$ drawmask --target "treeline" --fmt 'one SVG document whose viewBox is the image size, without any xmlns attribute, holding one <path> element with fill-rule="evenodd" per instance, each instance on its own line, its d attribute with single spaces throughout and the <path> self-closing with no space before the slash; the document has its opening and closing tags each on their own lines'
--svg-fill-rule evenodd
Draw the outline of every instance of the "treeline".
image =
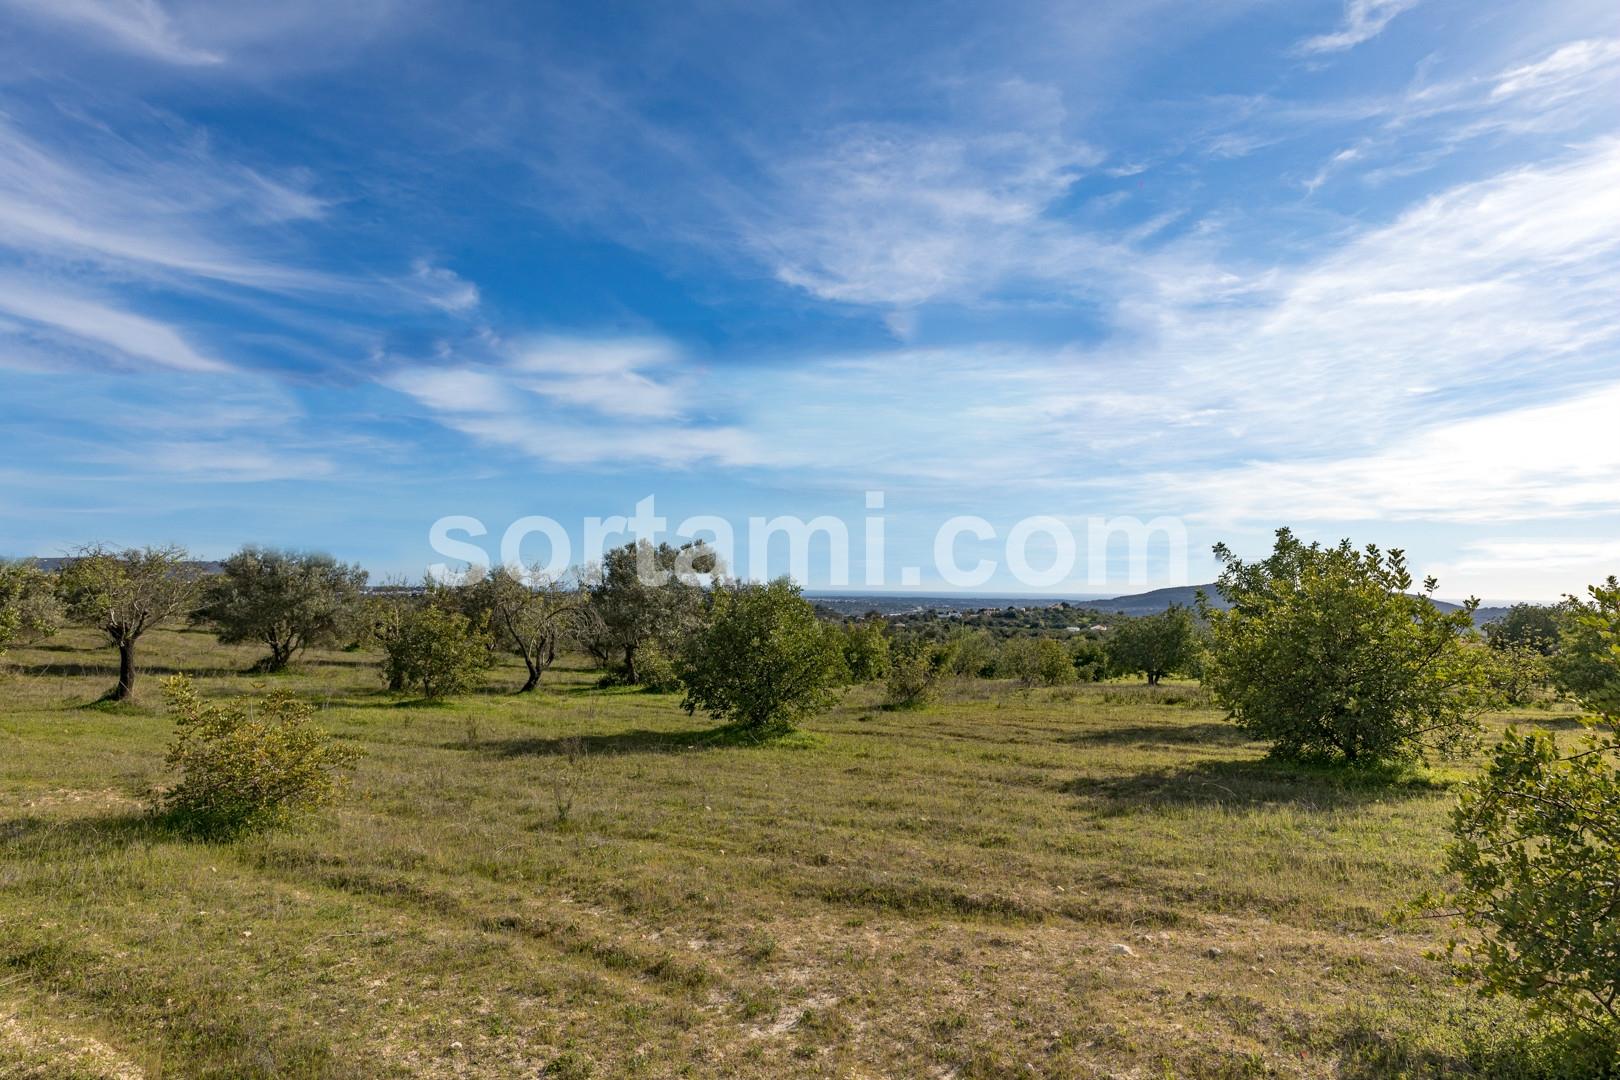
<svg viewBox="0 0 1620 1080">
<path fill-rule="evenodd" d="M 610 682 L 674 692 L 686 686 L 679 669 L 715 618 L 718 599 L 756 588 L 725 577 L 712 551 L 700 543 L 676 547 L 643 542 L 614 549 L 603 560 L 558 578 L 508 567 L 472 571 L 457 583 L 389 584 L 371 588 L 367 571 L 324 554 L 246 546 L 219 564 L 197 564 L 180 547 L 86 548 L 51 572 L 29 563 L 0 563 L 0 654 L 13 641 L 49 634 L 65 622 L 101 630 L 119 654 L 119 677 L 106 697 L 123 701 L 135 691 L 138 642 L 154 626 L 211 627 L 223 644 L 258 644 L 267 651 L 252 669 L 266 674 L 284 670 L 311 646 L 335 646 L 380 651 L 380 675 L 387 688 L 437 699 L 474 688 L 503 654 L 521 660 L 527 675 L 518 692 L 533 691 L 559 657 L 571 651 L 588 656 Z M 1025 686 L 1055 686 L 1141 673 L 1153 684 L 1165 675 L 1197 673 L 1198 623 L 1185 608 L 1070 634 L 1060 620 L 1023 634 L 924 620 L 846 619 L 820 612 L 835 683 L 892 682 L 891 704 L 910 705 L 925 700 L 939 680 L 952 677 L 1012 679 Z M 795 588 L 792 602 L 817 615 Z"/>
</svg>

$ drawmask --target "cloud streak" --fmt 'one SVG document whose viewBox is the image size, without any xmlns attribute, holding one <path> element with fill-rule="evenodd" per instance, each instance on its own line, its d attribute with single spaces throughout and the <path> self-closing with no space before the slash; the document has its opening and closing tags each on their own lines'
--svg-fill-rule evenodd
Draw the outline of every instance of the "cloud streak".
<svg viewBox="0 0 1620 1080">
<path fill-rule="evenodd" d="M 222 54 L 188 45 L 175 29 L 167 12 L 156 0 L 3 0 L 3 5 L 40 20 L 83 30 L 115 47 L 156 60 L 187 66 L 212 66 L 225 62 Z"/>
<path fill-rule="evenodd" d="M 225 372 L 228 365 L 195 349 L 171 326 L 99 301 L 74 295 L 56 288 L 42 289 L 24 279 L 0 275 L 0 309 L 54 334 L 66 335 L 71 344 L 89 345 L 128 361 L 146 362 L 182 371 L 201 372 Z"/>
<path fill-rule="evenodd" d="M 484 364 L 407 365 L 382 376 L 383 384 L 414 399 L 439 422 L 476 439 L 555 464 L 594 466 L 633 463 L 683 468 L 706 462 L 732 466 L 765 464 L 769 457 L 752 437 L 735 427 L 687 417 L 693 394 L 693 378 L 683 369 L 683 358 L 674 344 L 655 338 L 548 338 L 538 338 Z"/>
<path fill-rule="evenodd" d="M 1305 39 L 1296 45 L 1295 52 L 1302 55 L 1343 52 L 1366 42 L 1381 34 L 1395 17 L 1416 5 L 1417 0 L 1347 0 L 1343 20 L 1337 30 Z"/>
</svg>

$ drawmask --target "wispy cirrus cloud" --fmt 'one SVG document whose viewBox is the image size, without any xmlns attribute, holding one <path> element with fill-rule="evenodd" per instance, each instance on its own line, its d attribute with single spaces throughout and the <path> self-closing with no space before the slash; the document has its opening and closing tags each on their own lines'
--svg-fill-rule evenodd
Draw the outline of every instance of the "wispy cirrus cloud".
<svg viewBox="0 0 1620 1080">
<path fill-rule="evenodd" d="M 157 60 L 182 65 L 212 66 L 223 63 L 225 58 L 220 53 L 188 44 L 173 24 L 168 12 L 157 0 L 3 0 L 3 5 L 19 13 L 93 35 L 116 47 Z"/>
<path fill-rule="evenodd" d="M 23 277 L 0 274 L 0 309 L 23 321 L 13 325 L 12 336 L 23 337 L 42 332 L 64 341 L 70 349 L 88 347 L 126 362 L 149 363 L 184 371 L 203 372 L 225 372 L 228 365 L 195 349 L 173 326 L 96 299 L 74 295 L 58 286 L 43 287 Z M 5 343 L 6 329 L 0 326 L 0 348 Z"/>
<path fill-rule="evenodd" d="M 1295 46 L 1295 52 L 1304 55 L 1340 52 L 1351 49 L 1379 35 L 1398 15 L 1415 6 L 1418 0 L 1347 0 L 1342 22 L 1338 28 L 1330 32 L 1306 38 Z"/>
<path fill-rule="evenodd" d="M 677 346 L 658 338 L 541 338 L 507 349 L 484 363 L 403 364 L 380 377 L 383 384 L 416 400 L 440 423 L 477 439 L 547 461 L 583 465 L 642 463 L 684 468 L 704 461 L 730 465 L 764 464 L 770 457 L 763 444 L 736 427 L 690 414 L 697 390 Z"/>
<path fill-rule="evenodd" d="M 1418 430 L 1372 453 L 1258 462 L 1234 468 L 1159 477 L 1208 520 L 1220 522 L 1309 521 L 1443 522 L 1477 524 L 1614 515 L 1620 508 L 1620 442 L 1614 438 L 1613 418 L 1620 414 L 1620 384 L 1610 384 L 1552 404 L 1504 411 Z"/>
<path fill-rule="evenodd" d="M 994 103 L 981 129 L 937 131 L 869 124 L 830 132 L 813 152 L 780 163 L 775 171 L 774 211 L 746 227 L 750 242 L 783 281 L 832 300 L 901 305 L 976 294 L 986 281 L 1045 273 L 1032 240 L 1041 231 L 1043 218 L 1081 176 L 1102 164 L 1103 152 L 1064 131 L 1065 113 L 1054 88 L 1015 83 L 992 88 Z"/>
<path fill-rule="evenodd" d="M 48 145 L 0 115 L 0 246 L 59 259 L 91 260 L 105 266 L 171 274 L 257 288 L 320 290 L 338 284 L 332 276 L 290 265 L 252 252 L 250 236 L 258 225 L 320 218 L 325 202 L 308 192 L 234 163 L 220 163 L 195 143 L 169 147 L 170 153 L 153 153 L 86 123 L 70 128 L 80 138 L 75 145 Z"/>
<path fill-rule="evenodd" d="M 855 476 L 885 475 L 896 482 L 933 476 L 960 491 L 1132 489 L 1210 521 L 1351 520 L 1504 521 L 1536 516 L 1590 517 L 1620 510 L 1620 449 L 1609 417 L 1620 414 L 1620 393 L 1610 385 L 1620 349 L 1612 296 L 1620 293 L 1620 228 L 1593 228 L 1595 222 L 1620 222 L 1620 140 L 1591 143 L 1537 169 L 1514 169 L 1437 194 L 1387 224 L 1364 228 L 1305 265 L 1229 271 L 1242 287 L 1231 291 L 1201 258 L 1199 283 L 1142 296 L 1133 311 L 1142 332 L 1131 340 L 1098 345 L 945 347 L 841 358 L 760 389 L 760 397 L 787 403 L 772 414 L 775 436 L 779 453 Z M 825 439 L 829 429 L 862 433 L 843 458 Z M 931 471 L 915 450 L 950 445 Z M 906 386 L 905 409 L 892 409 L 885 387 Z"/>
<path fill-rule="evenodd" d="M 1511 68 L 1503 73 L 1492 88 L 1490 95 L 1493 101 L 1528 94 L 1535 95 L 1543 106 L 1553 99 L 1571 96 L 1582 91 L 1584 77 L 1597 70 L 1620 62 L 1620 39 L 1588 39 L 1576 41 L 1560 46 L 1544 58 Z"/>
</svg>

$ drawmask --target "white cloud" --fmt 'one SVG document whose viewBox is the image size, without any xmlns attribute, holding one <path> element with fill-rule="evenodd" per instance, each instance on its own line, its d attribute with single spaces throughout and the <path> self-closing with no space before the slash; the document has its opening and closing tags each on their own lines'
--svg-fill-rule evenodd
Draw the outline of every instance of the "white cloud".
<svg viewBox="0 0 1620 1080">
<path fill-rule="evenodd" d="M 564 405 L 586 408 L 607 416 L 672 418 L 679 414 L 684 404 L 683 388 L 669 378 L 680 354 L 669 342 L 651 338 L 612 339 L 550 338 L 538 339 L 515 356 L 510 367 L 516 372 L 529 373 L 539 377 L 520 379 L 520 384 L 531 392 Z"/>
<path fill-rule="evenodd" d="M 382 379 L 385 385 L 410 395 L 433 410 L 452 413 L 499 413 L 514 407 L 517 395 L 500 376 L 490 371 L 467 367 L 440 368 L 414 367 L 395 372 Z"/>
<path fill-rule="evenodd" d="M 585 464 L 640 462 L 679 467 L 706 460 L 731 465 L 764 464 L 763 445 L 734 427 L 683 418 L 693 387 L 676 346 L 658 338 L 540 338 L 512 350 L 498 363 L 444 367 L 409 366 L 390 373 L 380 381 L 429 408 L 441 423 L 478 439 L 556 463 Z"/>
<path fill-rule="evenodd" d="M 477 308 L 480 302 L 480 293 L 475 284 L 467 281 L 448 268 L 438 267 L 422 258 L 413 263 L 411 276 L 402 286 L 407 292 L 440 309 L 453 314 L 464 314 Z"/>
<path fill-rule="evenodd" d="M 271 449 L 256 441 L 226 439 L 201 441 L 161 442 L 142 449 L 139 460 L 130 462 L 142 472 L 160 472 L 172 478 L 196 482 L 247 483 L 310 480 L 329 476 L 337 472 L 334 463 L 325 456 L 283 447 Z"/>
<path fill-rule="evenodd" d="M 997 283 L 1024 276 L 1051 281 L 1051 258 L 1102 257 L 1074 233 L 1050 228 L 1043 218 L 1077 180 L 1104 160 L 1098 149 L 1065 133 L 1066 114 L 1054 89 L 1012 82 L 1001 86 L 980 106 L 988 112 L 973 127 L 934 131 L 880 124 L 853 125 L 831 132 L 815 150 L 774 165 L 775 190 L 764 213 L 752 212 L 737 224 L 746 242 L 781 280 L 825 299 L 903 307 L 937 299 L 969 299 Z"/>
<path fill-rule="evenodd" d="M 1571 42 L 1560 47 L 1542 60 L 1516 67 L 1502 74 L 1491 91 L 1491 99 L 1501 99 L 1533 92 L 1544 99 L 1549 95 L 1562 96 L 1578 92 L 1581 77 L 1620 60 L 1620 40 L 1601 39 Z"/>
<path fill-rule="evenodd" d="M 1500 521 L 1543 515 L 1585 519 L 1620 509 L 1620 442 L 1614 434 L 1620 391 L 1576 393 L 1611 381 L 1620 355 L 1620 140 L 1580 146 L 1562 159 L 1444 191 L 1385 224 L 1363 229 L 1312 263 L 1239 272 L 1194 252 L 1179 264 L 1174 248 L 1127 311 L 1139 334 L 1100 346 L 908 348 L 833 360 L 771 378 L 751 391 L 762 421 L 755 430 L 786 462 L 814 462 L 827 474 L 948 483 L 964 499 L 1016 490 L 1135 492 L 1139 502 L 1212 520 L 1261 522 L 1386 516 L 1405 520 Z M 1545 398 L 1560 385 L 1573 400 L 1548 406 Z"/>
<path fill-rule="evenodd" d="M 1213 521 L 1334 522 L 1375 520 L 1481 523 L 1615 514 L 1620 511 L 1620 440 L 1615 437 L 1615 418 L 1620 416 L 1620 385 L 1615 383 L 1551 405 L 1522 408 L 1455 422 L 1416 432 L 1373 454 L 1261 462 L 1229 469 L 1157 476 L 1153 483 L 1179 495 L 1198 517 Z"/>
<path fill-rule="evenodd" d="M 66 335 L 79 342 L 109 348 L 122 357 L 188 371 L 225 371 L 227 365 L 194 349 L 173 327 L 95 300 L 71 295 L 58 287 L 42 288 L 33 283 L 12 277 L 0 276 L 0 309 L 16 317 Z"/>
<path fill-rule="evenodd" d="M 1620 573 L 1620 543 L 1612 539 L 1550 539 L 1543 537 L 1489 537 L 1465 542 L 1457 554 L 1425 563 L 1423 573 L 1436 575 L 1451 595 L 1479 595 L 1499 601 L 1506 598 L 1548 602 L 1567 594 L 1585 597 L 1585 587 Z"/>
<path fill-rule="evenodd" d="M 98 37 L 131 52 L 171 63 L 186 65 L 217 65 L 224 61 L 223 55 L 187 44 L 175 30 L 165 9 L 155 0 L 3 0 L 5 5 L 38 18 L 85 28 Z"/>
<path fill-rule="evenodd" d="M 179 148 L 170 156 L 139 150 L 124 140 L 97 140 L 93 127 L 86 127 L 90 142 L 70 149 L 46 146 L 0 115 L 0 245 L 63 260 L 89 258 L 112 267 L 164 271 L 264 289 L 335 290 L 344 284 L 326 274 L 285 266 L 244 251 L 253 223 L 308 219 L 319 216 L 325 203 L 308 193 L 240 167 L 220 163 L 196 148 Z"/>
<path fill-rule="evenodd" d="M 1512 539 L 1490 538 L 1465 544 L 1461 556 L 1452 565 L 1458 572 L 1476 574 L 1508 570 L 1562 570 L 1598 564 L 1616 568 L 1608 572 L 1620 573 L 1620 540 L 1580 540 Z"/>
<path fill-rule="evenodd" d="M 1418 0 L 1347 0 L 1343 20 L 1336 30 L 1303 40 L 1296 47 L 1296 52 L 1304 54 L 1339 52 L 1353 48 L 1379 35 L 1395 17 L 1414 6 Z"/>
</svg>

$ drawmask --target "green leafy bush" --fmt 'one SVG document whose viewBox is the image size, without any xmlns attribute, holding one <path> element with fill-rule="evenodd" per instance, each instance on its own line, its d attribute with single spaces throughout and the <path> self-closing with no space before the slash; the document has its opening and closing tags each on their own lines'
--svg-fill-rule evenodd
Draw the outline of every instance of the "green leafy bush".
<svg viewBox="0 0 1620 1080">
<path fill-rule="evenodd" d="M 56 631 L 60 618 L 51 577 L 30 561 L 14 561 L 0 560 L 0 657 L 13 642 L 49 636 Z"/>
<path fill-rule="evenodd" d="M 1052 638 L 1040 637 L 1014 637 L 1002 644 L 996 661 L 995 672 L 998 676 L 1017 679 L 1025 688 L 1037 685 L 1056 686 L 1075 682 L 1077 675 L 1072 655 L 1064 644 Z"/>
<path fill-rule="evenodd" d="M 650 693 L 678 693 L 683 686 L 676 662 L 656 642 L 643 646 L 637 665 L 637 674 L 641 688 Z"/>
<path fill-rule="evenodd" d="M 1472 627 L 1474 600 L 1448 613 L 1429 600 L 1437 582 L 1428 579 L 1417 596 L 1401 550 L 1356 549 L 1347 540 L 1334 547 L 1304 544 L 1283 528 L 1269 559 L 1244 564 L 1221 544 L 1214 550 L 1224 565 L 1217 587 L 1232 608 L 1218 611 L 1206 600 L 1200 606 L 1211 627 L 1202 680 L 1240 726 L 1271 743 L 1275 756 L 1367 764 L 1408 761 L 1434 749 L 1447 754 L 1469 748 L 1477 737 L 1479 715 L 1496 702 L 1487 650 L 1477 646 Z"/>
<path fill-rule="evenodd" d="M 1082 682 L 1099 682 L 1107 678 L 1110 662 L 1106 648 L 1100 639 L 1082 635 L 1072 639 L 1070 649 L 1072 661 L 1078 680 Z"/>
<path fill-rule="evenodd" d="M 391 689 L 417 688 L 424 699 L 435 700 L 472 689 L 480 683 L 494 660 L 489 636 L 463 614 L 432 603 L 424 606 L 402 608 L 378 635 L 385 653 L 383 677 Z"/>
<path fill-rule="evenodd" d="M 1589 601 L 1569 598 L 1565 620 L 1552 666 L 1554 675 L 1560 689 L 1575 696 L 1593 711 L 1610 718 L 1620 717 L 1620 679 L 1617 675 L 1616 649 L 1620 649 L 1620 580 L 1611 575 L 1604 583 L 1588 589 Z"/>
<path fill-rule="evenodd" d="M 753 729 L 787 728 L 801 717 L 827 708 L 836 698 L 834 687 L 843 673 L 842 633 L 820 620 L 795 584 L 784 578 L 767 583 L 715 588 L 705 626 L 688 639 L 678 669 L 687 693 L 682 706 L 690 713 L 701 710 L 714 717 Z"/>
<path fill-rule="evenodd" d="M 357 753 L 311 722 L 311 706 L 282 691 L 263 699 L 213 703 L 203 701 L 188 678 L 176 675 L 164 684 L 169 711 L 179 729 L 167 753 L 167 764 L 181 771 L 181 780 L 162 797 L 165 808 L 178 819 L 207 831 L 227 831 L 264 823 L 283 813 L 327 804 L 337 796 L 346 772 L 357 761 Z"/>
<path fill-rule="evenodd" d="M 1569 1020 L 1589 1044 L 1602 1044 L 1612 1059 L 1620 1055 L 1620 787 L 1620 584 L 1611 577 L 1604 586 L 1592 587 L 1590 603 L 1573 603 L 1559 654 L 1580 657 L 1560 670 L 1574 681 L 1563 684 L 1597 714 L 1574 748 L 1561 748 L 1548 732 L 1510 730 L 1495 747 L 1485 772 L 1466 788 L 1453 815 L 1447 866 L 1459 882 L 1450 899 L 1462 924 L 1478 932 L 1451 949 L 1463 953 L 1463 970 L 1489 991 L 1523 998 L 1534 1012 Z"/>
<path fill-rule="evenodd" d="M 843 629 L 843 659 L 848 679 L 853 683 L 870 683 L 886 677 L 891 659 L 890 643 L 882 619 L 869 619 Z"/>
<path fill-rule="evenodd" d="M 942 650 L 925 642 L 913 639 L 898 645 L 891 650 L 890 666 L 885 679 L 885 707 L 894 710 L 920 708 L 933 698 L 939 681 L 952 654 L 948 647 Z"/>
</svg>

